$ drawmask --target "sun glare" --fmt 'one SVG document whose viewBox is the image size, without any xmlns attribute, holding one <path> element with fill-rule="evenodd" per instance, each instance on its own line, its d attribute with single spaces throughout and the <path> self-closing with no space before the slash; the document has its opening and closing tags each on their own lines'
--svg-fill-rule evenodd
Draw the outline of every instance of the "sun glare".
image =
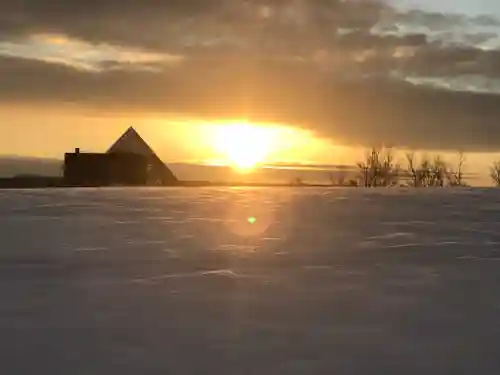
<svg viewBox="0 0 500 375">
<path fill-rule="evenodd" d="M 260 164 L 264 163 L 275 145 L 276 141 L 276 135 L 273 129 L 245 123 L 238 123 L 236 124 L 222 125 L 216 128 L 215 135 L 215 147 L 221 154 L 227 164 L 240 171 L 245 172 L 251 170 Z"/>
<path fill-rule="evenodd" d="M 242 120 L 220 120 L 216 122 L 206 122 L 201 124 L 199 134 L 196 138 L 198 142 L 197 149 L 206 148 L 205 155 L 201 159 L 205 164 L 221 166 L 229 166 L 241 173 L 250 173 L 258 167 L 267 167 L 272 168 L 284 164 L 329 163 L 333 160 L 339 161 L 346 151 L 332 146 L 331 141 L 319 138 L 312 132 L 285 124 L 273 123 L 253 123 Z"/>
</svg>

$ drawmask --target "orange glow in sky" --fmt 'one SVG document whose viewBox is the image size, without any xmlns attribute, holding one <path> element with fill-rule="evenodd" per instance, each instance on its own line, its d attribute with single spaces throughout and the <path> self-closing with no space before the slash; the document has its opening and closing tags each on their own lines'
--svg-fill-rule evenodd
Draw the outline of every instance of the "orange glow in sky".
<svg viewBox="0 0 500 375">
<path fill-rule="evenodd" d="M 225 163 L 242 172 L 250 170 L 258 165 L 266 162 L 268 157 L 278 145 L 278 129 L 271 128 L 244 123 L 237 123 L 219 126 L 214 128 L 214 148 L 221 153 Z"/>
<path fill-rule="evenodd" d="M 247 121 L 235 120 L 227 120 L 217 122 L 200 124 L 196 140 L 198 150 L 204 150 L 203 154 L 211 156 L 204 158 L 204 163 L 230 166 L 241 173 L 249 173 L 257 167 L 265 165 L 281 163 L 311 163 L 344 162 L 340 157 L 347 155 L 346 150 L 333 146 L 329 140 L 318 138 L 308 131 L 298 128 L 277 124 L 252 123 Z"/>
</svg>

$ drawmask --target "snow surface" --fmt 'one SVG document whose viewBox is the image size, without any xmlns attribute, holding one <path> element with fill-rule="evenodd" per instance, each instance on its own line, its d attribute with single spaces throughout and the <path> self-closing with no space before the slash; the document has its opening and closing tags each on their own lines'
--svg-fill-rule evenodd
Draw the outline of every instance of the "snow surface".
<svg viewBox="0 0 500 375">
<path fill-rule="evenodd" d="M 500 191 L 489 189 L 395 190 L 275 188 L 263 189 L 95 189 L 0 191 L 0 363 L 3 374 L 236 374 L 500 374 Z"/>
</svg>

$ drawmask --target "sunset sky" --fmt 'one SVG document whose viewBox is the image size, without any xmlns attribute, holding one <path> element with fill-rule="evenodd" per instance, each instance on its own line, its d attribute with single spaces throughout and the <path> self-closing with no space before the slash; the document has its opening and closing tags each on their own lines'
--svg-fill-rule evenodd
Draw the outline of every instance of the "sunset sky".
<svg viewBox="0 0 500 375">
<path fill-rule="evenodd" d="M 471 162 L 484 167 L 500 148 L 500 2 L 496 0 L 391 0 L 384 1 L 342 0 L 185 0 L 171 1 L 93 0 L 83 1 L 7 0 L 0 2 L 0 154 L 56 157 L 76 146 L 91 150 L 103 150 L 130 125 L 135 126 L 166 161 L 205 161 L 223 158 L 224 148 L 217 145 L 217 129 L 243 123 L 266 129 L 261 138 L 274 140 L 268 162 L 352 163 L 363 148 L 384 143 L 403 148 L 449 151 L 460 149 L 469 153 Z"/>
</svg>

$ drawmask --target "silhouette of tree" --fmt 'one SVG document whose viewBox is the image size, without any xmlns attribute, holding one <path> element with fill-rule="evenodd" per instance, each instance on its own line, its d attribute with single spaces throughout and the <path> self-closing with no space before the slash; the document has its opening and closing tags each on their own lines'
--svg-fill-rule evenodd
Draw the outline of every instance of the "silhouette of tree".
<svg viewBox="0 0 500 375">
<path fill-rule="evenodd" d="M 362 185 L 366 187 L 389 186 L 396 184 L 399 178 L 399 172 L 400 168 L 394 163 L 394 158 L 391 148 L 381 148 L 383 149 L 372 148 L 370 152 L 365 156 L 365 160 L 356 164 L 360 172 L 361 176 Z"/>
<path fill-rule="evenodd" d="M 416 153 L 412 152 L 406 154 L 406 158 L 408 166 L 407 171 L 412 180 L 413 186 L 414 187 L 420 187 L 421 185 L 421 177 L 420 172 L 415 165 L 415 154 Z"/>
<path fill-rule="evenodd" d="M 439 155 L 432 157 L 424 155 L 417 160 L 415 152 L 409 152 L 405 154 L 406 162 L 406 168 L 402 168 L 395 163 L 394 155 L 391 148 L 381 148 L 383 149 L 372 148 L 370 152 L 366 154 L 365 159 L 357 164 L 360 174 L 361 185 L 366 187 L 387 186 L 397 185 L 402 177 L 410 180 L 407 186 L 424 187 L 464 186 L 464 168 L 466 160 L 465 154 L 460 151 L 457 154 L 458 159 L 454 169 Z M 499 162 L 499 177 L 500 175 L 500 160 Z"/>
<path fill-rule="evenodd" d="M 448 167 L 446 163 L 440 156 L 436 156 L 431 166 L 431 182 L 430 186 L 437 187 L 444 187 L 446 179 L 448 175 Z"/>
<path fill-rule="evenodd" d="M 464 186 L 465 184 L 463 178 L 463 171 L 466 159 L 466 157 L 464 153 L 460 151 L 457 154 L 458 159 L 457 164 L 456 170 L 454 170 L 450 168 L 448 172 L 447 176 L 450 186 Z"/>
<path fill-rule="evenodd" d="M 491 167 L 490 168 L 490 176 L 492 180 L 493 183 L 498 187 L 500 187 L 500 161 L 495 161 Z"/>
<path fill-rule="evenodd" d="M 416 163 L 415 154 L 412 152 L 406 154 L 407 166 L 406 174 L 411 178 L 413 187 L 444 187 L 446 182 L 450 177 L 450 172 L 447 164 L 439 155 L 431 159 L 427 156 L 424 155 L 419 163 Z"/>
</svg>

